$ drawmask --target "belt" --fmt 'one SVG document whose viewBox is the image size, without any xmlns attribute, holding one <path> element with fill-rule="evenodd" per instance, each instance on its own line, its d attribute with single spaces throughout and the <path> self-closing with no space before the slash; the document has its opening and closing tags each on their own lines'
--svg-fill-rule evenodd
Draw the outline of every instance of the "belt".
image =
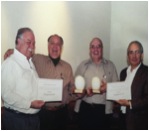
<svg viewBox="0 0 149 131">
<path fill-rule="evenodd" d="M 43 109 L 53 111 L 61 110 L 62 109 L 68 106 L 65 104 L 63 105 L 51 107 L 45 106 L 41 109 Z"/>
<path fill-rule="evenodd" d="M 106 107 L 105 106 L 104 104 L 98 104 L 92 103 L 88 103 L 84 101 L 82 101 L 82 104 L 84 104 L 93 108 L 100 107 L 98 106 L 102 107 Z"/>
<path fill-rule="evenodd" d="M 37 114 L 38 113 L 32 114 L 28 114 L 20 112 L 19 111 L 8 108 L 4 107 L 4 111 L 5 110 L 12 113 L 19 115 L 26 116 L 36 116 Z"/>
</svg>

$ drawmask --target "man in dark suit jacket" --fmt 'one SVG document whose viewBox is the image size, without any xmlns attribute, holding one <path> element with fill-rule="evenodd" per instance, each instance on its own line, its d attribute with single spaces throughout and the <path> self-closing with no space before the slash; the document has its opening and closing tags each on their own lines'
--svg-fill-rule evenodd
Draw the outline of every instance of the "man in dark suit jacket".
<svg viewBox="0 0 149 131">
<path fill-rule="evenodd" d="M 140 42 L 136 41 L 132 41 L 129 45 L 127 51 L 127 52 L 129 67 L 122 70 L 120 74 L 120 80 L 123 81 L 129 81 L 131 85 L 131 92 L 132 98 L 130 101 L 126 100 L 119 100 L 117 101 L 120 105 L 125 106 L 126 106 L 126 117 L 125 115 L 126 121 L 126 129 L 132 129 L 134 130 L 139 129 L 143 130 L 144 129 L 148 130 L 148 66 L 146 66 L 142 63 L 143 57 L 143 48 Z"/>
</svg>

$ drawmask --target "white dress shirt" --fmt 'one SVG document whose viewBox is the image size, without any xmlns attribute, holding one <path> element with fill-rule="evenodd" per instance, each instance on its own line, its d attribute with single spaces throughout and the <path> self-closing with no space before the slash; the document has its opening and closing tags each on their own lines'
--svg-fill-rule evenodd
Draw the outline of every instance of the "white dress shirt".
<svg viewBox="0 0 149 131">
<path fill-rule="evenodd" d="M 131 88 L 132 83 L 136 73 L 141 64 L 141 62 L 136 68 L 131 71 L 131 66 L 128 67 L 127 72 L 127 76 L 125 80 L 130 86 L 129 87 Z M 123 113 L 126 113 L 126 106 L 121 106 L 121 109 Z M 130 106 L 131 109 L 132 107 L 131 106 L 131 102 L 129 102 Z M 130 90 L 131 92 L 131 89 Z"/>
<path fill-rule="evenodd" d="M 1 72 L 1 95 L 4 102 L 4 106 L 7 108 L 8 108 L 19 111 L 25 113 L 33 114 L 38 112 L 40 110 L 31 108 L 30 109 L 31 103 L 33 100 L 37 100 L 37 94 L 38 90 L 37 85 L 37 80 L 38 76 L 36 72 L 33 64 L 31 60 L 27 60 L 27 58 L 17 50 L 15 48 L 14 50 L 14 54 L 13 54 L 2 63 Z"/>
</svg>

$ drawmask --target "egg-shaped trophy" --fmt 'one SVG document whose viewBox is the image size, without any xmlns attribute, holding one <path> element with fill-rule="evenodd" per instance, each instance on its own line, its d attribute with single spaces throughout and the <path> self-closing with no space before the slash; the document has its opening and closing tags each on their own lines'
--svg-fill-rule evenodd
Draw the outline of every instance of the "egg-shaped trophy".
<svg viewBox="0 0 149 131">
<path fill-rule="evenodd" d="M 100 88 L 101 82 L 99 78 L 97 77 L 93 77 L 92 80 L 92 92 L 95 93 L 100 93 Z"/>
<path fill-rule="evenodd" d="M 75 88 L 74 93 L 83 93 L 83 91 L 85 87 L 85 81 L 83 77 L 79 75 L 79 77 L 78 75 L 75 79 L 75 84 L 76 90 Z"/>
</svg>

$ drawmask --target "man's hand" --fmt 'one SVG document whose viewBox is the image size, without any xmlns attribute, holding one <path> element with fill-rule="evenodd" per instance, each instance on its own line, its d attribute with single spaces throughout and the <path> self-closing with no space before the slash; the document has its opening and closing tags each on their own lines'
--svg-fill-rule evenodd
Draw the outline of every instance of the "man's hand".
<svg viewBox="0 0 149 131">
<path fill-rule="evenodd" d="M 39 109 L 46 103 L 44 101 L 40 100 L 35 100 L 31 102 L 31 106 L 30 107 L 32 108 Z"/>
<path fill-rule="evenodd" d="M 84 97 L 86 94 L 86 90 L 85 89 L 81 90 L 83 91 L 79 93 L 75 93 L 76 87 L 72 87 L 71 91 L 73 95 L 74 93 L 76 97 L 80 99 Z"/>
<path fill-rule="evenodd" d="M 14 50 L 13 49 L 9 49 L 5 52 L 4 56 L 4 60 L 10 56 L 12 53 L 13 55 Z"/>
<path fill-rule="evenodd" d="M 121 100 L 117 100 L 116 102 L 123 106 L 130 106 L 129 101 L 124 99 L 119 99 Z"/>
<path fill-rule="evenodd" d="M 76 93 L 76 95 L 79 99 L 83 98 L 86 94 L 86 91 L 87 90 L 83 89 L 82 93 Z"/>
<path fill-rule="evenodd" d="M 102 82 L 100 88 L 100 92 L 102 93 L 106 92 L 107 87 L 107 83 L 103 81 Z"/>
<path fill-rule="evenodd" d="M 93 88 L 89 87 L 86 89 L 87 95 L 88 97 L 89 95 L 89 97 L 93 95 L 92 89 Z"/>
</svg>

